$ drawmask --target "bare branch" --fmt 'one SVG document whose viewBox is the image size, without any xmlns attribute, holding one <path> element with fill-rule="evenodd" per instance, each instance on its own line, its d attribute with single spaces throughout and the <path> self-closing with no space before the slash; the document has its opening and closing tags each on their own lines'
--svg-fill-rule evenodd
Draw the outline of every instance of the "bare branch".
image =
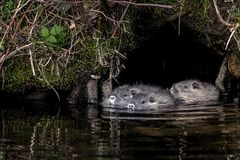
<svg viewBox="0 0 240 160">
<path fill-rule="evenodd" d="M 236 26 L 238 24 L 233 23 L 229 23 L 225 21 L 224 20 L 221 15 L 217 5 L 216 0 L 213 0 L 214 7 L 218 18 L 221 23 L 226 26 L 231 27 L 231 28 Z"/>
<path fill-rule="evenodd" d="M 17 49 L 8 54 L 3 54 L 1 58 L 0 59 L 0 64 L 1 64 L 7 59 L 15 55 L 18 51 L 28 48 L 33 45 L 33 43 L 29 43 L 29 44 L 16 48 Z"/>
<path fill-rule="evenodd" d="M 155 7 L 164 8 L 173 9 L 173 6 L 171 5 L 163 5 L 159 4 L 147 3 L 138 3 L 126 1 L 122 1 L 108 0 L 109 2 L 113 3 L 117 3 L 123 5 L 131 5 L 143 7 Z"/>
<path fill-rule="evenodd" d="M 239 23 L 229 23 L 223 20 L 223 19 L 218 9 L 218 7 L 216 1 L 217 0 L 213 0 L 213 2 L 217 16 L 220 22 L 224 25 L 228 27 L 229 27 L 229 29 L 231 33 L 228 39 L 225 49 L 226 50 L 228 46 L 230 41 L 232 38 L 233 37 L 235 37 L 235 34 L 236 31 L 239 27 L 240 26 Z M 236 39 L 236 37 L 235 40 L 237 44 L 239 43 Z M 239 50 L 239 46 L 237 46 L 238 48 Z"/>
<path fill-rule="evenodd" d="M 123 21 L 124 16 L 125 16 L 130 5 L 131 4 L 128 4 L 123 13 L 119 21 L 120 21 L 120 23 Z M 113 38 L 117 32 L 118 28 L 120 28 L 120 26 L 119 25 L 121 24 L 118 25 L 117 26 L 114 31 L 112 35 Z"/>
</svg>

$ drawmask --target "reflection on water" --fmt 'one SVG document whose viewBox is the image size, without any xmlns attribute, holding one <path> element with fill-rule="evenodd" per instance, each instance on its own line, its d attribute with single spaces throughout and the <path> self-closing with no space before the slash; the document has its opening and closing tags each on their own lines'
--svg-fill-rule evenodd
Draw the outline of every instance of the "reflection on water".
<svg viewBox="0 0 240 160">
<path fill-rule="evenodd" d="M 234 159 L 240 159 L 240 104 L 213 104 L 209 105 L 205 104 L 171 107 L 156 111 L 142 111 L 124 110 L 109 108 L 102 108 L 95 106 L 79 106 L 79 114 L 74 115 L 70 114 L 69 110 L 65 110 L 63 106 L 45 106 L 45 108 L 52 108 L 48 110 L 43 110 L 44 106 L 34 105 L 30 106 L 18 105 L 18 109 L 8 106 L 1 106 L 0 141 L 0 160 L 9 159 L 64 159 L 105 160 L 136 159 L 140 160 L 167 159 L 176 159 L 180 160 L 185 159 L 204 159 L 209 160 L 224 159 L 229 160 Z M 77 110 L 72 110 L 72 112 L 77 112 Z"/>
</svg>

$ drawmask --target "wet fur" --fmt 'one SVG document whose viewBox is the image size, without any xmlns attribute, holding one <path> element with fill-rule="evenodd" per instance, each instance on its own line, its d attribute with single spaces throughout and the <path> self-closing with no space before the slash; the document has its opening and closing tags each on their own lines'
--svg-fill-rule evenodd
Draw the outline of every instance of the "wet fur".
<svg viewBox="0 0 240 160">
<path fill-rule="evenodd" d="M 220 93 L 219 89 L 214 85 L 210 83 L 192 79 L 193 80 L 186 80 L 178 82 L 173 84 L 170 90 L 174 97 L 177 101 L 181 101 L 189 103 L 197 102 L 210 101 L 215 101 L 219 99 Z"/>
</svg>

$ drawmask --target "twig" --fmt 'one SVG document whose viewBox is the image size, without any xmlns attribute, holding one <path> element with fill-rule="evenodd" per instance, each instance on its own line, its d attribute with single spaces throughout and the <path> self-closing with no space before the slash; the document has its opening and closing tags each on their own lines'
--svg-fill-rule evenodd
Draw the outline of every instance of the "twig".
<svg viewBox="0 0 240 160">
<path fill-rule="evenodd" d="M 34 66 L 32 53 L 31 49 L 29 49 L 30 61 L 31 66 L 32 70 L 33 76 L 36 76 L 36 74 Z"/>
<path fill-rule="evenodd" d="M 39 14 L 39 12 L 37 12 L 32 23 L 31 30 L 30 28 L 28 39 L 29 41 L 30 39 L 31 38 L 34 27 Z"/>
<path fill-rule="evenodd" d="M 40 66 L 41 65 L 37 66 L 38 70 L 39 71 L 42 78 L 38 77 L 35 77 L 38 79 L 42 81 L 45 81 L 50 88 L 54 91 L 60 103 L 61 99 L 58 93 L 54 87 L 50 84 L 46 78 L 45 73 L 43 67 L 45 66 L 41 66 L 41 69 Z"/>
<path fill-rule="evenodd" d="M 18 51 L 28 48 L 33 45 L 33 43 L 29 43 L 29 44 L 19 47 L 19 49 L 17 46 L 16 50 L 12 51 L 11 53 L 2 55 L 1 59 L 0 60 L 0 64 L 1 64 L 7 59 L 8 59 L 16 54 Z"/>
<path fill-rule="evenodd" d="M 223 20 L 223 19 L 218 9 L 218 7 L 216 1 L 217 0 L 213 0 L 214 7 L 218 18 L 220 22 L 224 25 L 228 27 L 230 27 L 230 31 L 231 33 L 228 39 L 225 49 L 226 50 L 228 46 L 230 41 L 232 38 L 233 36 L 234 38 L 234 34 L 239 27 L 239 23 L 229 23 Z M 236 39 L 235 37 L 235 40 L 237 44 L 239 43 Z"/>
<path fill-rule="evenodd" d="M 120 26 L 120 24 L 123 20 L 123 19 L 125 16 L 130 5 L 131 4 L 128 4 L 123 13 L 116 28 L 115 29 L 111 37 L 114 37 L 117 31 Z"/>
<path fill-rule="evenodd" d="M 185 0 L 178 0 L 178 1 L 180 5 L 180 9 L 178 19 L 178 34 L 180 37 L 181 27 L 181 15 L 183 14 L 181 14 L 183 10 Z"/>
<path fill-rule="evenodd" d="M 3 42 L 5 38 L 8 33 L 9 30 L 12 26 L 14 20 L 18 12 L 22 1 L 20 0 L 19 1 L 19 2 L 16 9 L 14 14 L 11 19 L 11 21 L 6 30 L 4 34 L 0 43 L 1 44 L 3 44 Z"/>
<path fill-rule="evenodd" d="M 89 12 L 94 12 L 102 14 L 105 18 L 110 20 L 116 23 L 120 23 L 120 22 L 109 17 L 103 12 L 102 11 L 90 9 Z"/>
<path fill-rule="evenodd" d="M 109 2 L 113 3 L 117 3 L 123 5 L 131 5 L 143 7 L 155 7 L 164 8 L 173 9 L 173 6 L 171 5 L 163 5 L 159 4 L 147 3 L 138 3 L 126 1 L 122 1 L 108 0 Z"/>
<path fill-rule="evenodd" d="M 238 22 L 237 25 L 229 31 L 231 31 L 231 33 L 226 44 L 225 50 L 227 50 L 229 43 L 234 34 L 238 28 L 239 26 Z M 235 40 L 236 40 L 236 39 L 235 38 Z"/>
<path fill-rule="evenodd" d="M 23 20 L 23 19 L 26 15 L 28 10 L 31 10 L 29 9 L 33 6 L 31 5 L 35 2 L 32 1 L 32 2 L 28 7 L 26 11 L 25 10 L 21 18 L 19 18 L 21 19 L 17 21 L 17 24 L 15 28 L 15 31 L 12 36 L 12 40 L 14 40 L 17 34 L 19 28 Z M 22 8 L 26 5 L 27 5 L 28 2 L 30 2 L 30 0 L 29 1 L 22 5 L 18 10 L 22 10 L 20 9 Z"/>
<path fill-rule="evenodd" d="M 214 7 L 218 18 L 220 22 L 226 26 L 231 27 L 231 28 L 236 26 L 238 24 L 233 23 L 229 23 L 223 20 L 222 16 L 221 15 L 217 5 L 216 0 L 213 0 Z"/>
</svg>

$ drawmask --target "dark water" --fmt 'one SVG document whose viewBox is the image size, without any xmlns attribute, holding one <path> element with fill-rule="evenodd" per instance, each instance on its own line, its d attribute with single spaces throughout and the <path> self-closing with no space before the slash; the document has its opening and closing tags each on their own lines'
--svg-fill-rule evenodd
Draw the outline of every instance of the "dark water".
<svg viewBox="0 0 240 160">
<path fill-rule="evenodd" d="M 175 108 L 167 108 L 157 111 L 133 111 L 106 109 L 102 109 L 95 106 L 79 106 L 80 110 L 80 114 L 73 114 L 76 110 L 71 110 L 72 114 L 62 106 L 50 106 L 38 105 L 26 106 L 23 104 L 18 104 L 16 110 L 14 106 L 5 105 L 1 106 L 0 141 L 0 160 L 17 159 L 38 159 L 49 159 L 98 160 L 118 160 L 122 159 L 131 160 L 147 160 L 160 159 L 158 160 L 186 159 L 199 160 L 197 159 L 216 160 L 235 160 L 240 159 L 240 104 L 223 104 L 201 105 L 179 106 Z"/>
</svg>

